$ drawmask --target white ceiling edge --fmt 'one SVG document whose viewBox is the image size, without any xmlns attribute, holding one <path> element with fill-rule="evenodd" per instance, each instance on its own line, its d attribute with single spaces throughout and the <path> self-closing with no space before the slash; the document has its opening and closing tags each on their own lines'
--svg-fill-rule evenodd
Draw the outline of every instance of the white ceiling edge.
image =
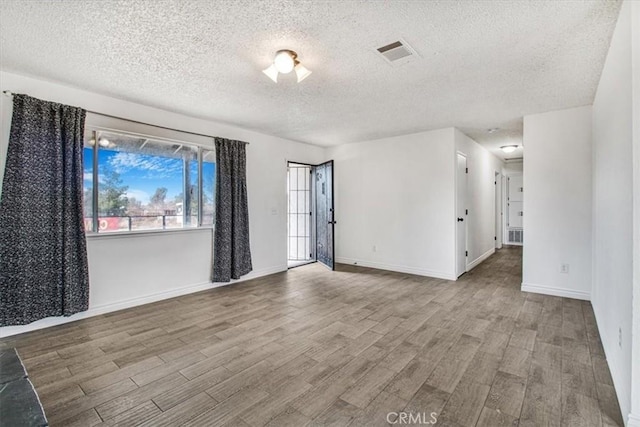
<svg viewBox="0 0 640 427">
<path fill-rule="evenodd" d="M 492 154 L 497 155 L 500 160 L 505 160 L 495 152 L 480 143 L 470 134 L 461 128 L 454 126 L 446 126 L 429 129 L 420 129 L 415 131 L 390 134 L 370 139 L 357 140 L 327 145 L 321 145 L 303 141 L 297 141 L 273 134 L 268 134 L 250 127 L 220 121 L 204 116 L 199 116 L 177 111 L 164 109 L 123 98 L 114 96 L 108 93 L 103 93 L 84 89 L 65 82 L 57 81 L 40 76 L 26 74 L 4 69 L 0 65 L 0 89 L 15 94 L 23 94 L 34 97 L 40 97 L 44 100 L 56 102 L 62 102 L 57 96 L 52 99 L 47 99 L 48 85 L 53 85 L 83 93 L 89 93 L 117 101 L 167 113 L 179 115 L 189 119 L 202 120 L 214 125 L 219 125 L 225 127 L 236 128 L 280 139 L 285 141 L 312 146 L 317 148 L 328 149 L 342 145 L 353 144 L 364 144 L 384 139 L 392 138 L 447 129 L 458 129 L 468 137 L 485 148 Z M 134 117 L 119 116 L 115 113 L 105 110 L 101 111 L 94 105 L 105 105 L 104 100 L 88 100 L 84 103 L 73 103 L 73 106 L 81 107 L 92 113 L 113 115 L 124 120 L 140 120 Z M 174 129 L 187 132 L 194 131 L 187 127 Z M 150 126 L 154 126 L 154 122 L 144 123 Z M 9 85 L 4 84 L 9 79 Z"/>
<path fill-rule="evenodd" d="M 85 109 L 90 114 L 94 113 L 99 115 L 106 114 L 124 120 L 138 121 L 152 127 L 164 125 L 158 123 L 152 118 L 154 114 L 160 112 L 180 116 L 189 120 L 202 121 L 221 129 L 219 135 L 211 135 L 234 139 L 238 130 L 249 132 L 277 139 L 286 142 L 301 144 L 323 149 L 328 147 L 307 142 L 293 140 L 279 135 L 266 133 L 258 129 L 239 125 L 232 122 L 226 122 L 203 116 L 161 108 L 103 92 L 85 89 L 66 82 L 55 80 L 41 76 L 28 74 L 4 69 L 0 64 L 0 90 L 9 92 L 13 94 L 22 94 L 48 101 L 64 103 Z M 97 98 L 93 98 L 80 102 L 64 101 L 65 97 L 53 96 L 51 100 L 46 97 L 51 93 L 50 89 L 51 85 L 71 91 L 70 95 L 67 99 L 79 98 L 79 94 L 87 93 L 97 95 Z M 147 110 L 143 116 L 137 114 L 121 114 L 119 109 L 112 109 L 109 101 L 113 101 L 143 108 Z M 171 128 L 177 132 L 208 132 L 200 126 L 189 126 L 193 123 L 188 123 L 182 126 L 175 124 Z M 2 97 L 9 97 L 2 93 Z"/>
<path fill-rule="evenodd" d="M 41 76 L 27 74 L 5 69 L 0 64 L 0 75 L 16 76 L 18 81 L 28 79 L 34 82 L 41 82 L 63 87 L 72 90 L 91 93 L 114 100 L 182 116 L 186 118 L 205 121 L 213 125 L 231 128 L 235 128 L 295 143 L 307 145 L 317 148 L 326 149 L 348 144 L 358 144 L 377 141 L 382 139 L 393 138 L 416 134 L 452 128 L 457 129 L 503 162 L 520 162 L 524 156 L 523 129 L 499 129 L 493 133 L 488 132 L 489 129 L 472 129 L 451 125 L 434 128 L 429 128 L 414 130 L 408 132 L 390 133 L 374 138 L 324 145 L 317 144 L 310 142 L 294 140 L 280 135 L 266 133 L 259 129 L 237 124 L 233 122 L 224 122 L 210 117 L 195 115 L 185 112 L 165 109 L 133 100 L 115 96 L 111 94 L 81 88 L 69 83 L 58 81 Z M 5 79 L 0 79 L 0 87 L 2 91 L 8 91 L 12 93 L 23 93 L 30 96 L 35 96 L 29 92 L 29 87 L 24 91 L 5 86 Z M 505 145 L 519 145 L 513 153 L 505 153 L 499 148 Z M 530 112 L 525 115 L 542 114 L 550 111 L 541 111 L 539 112 Z M 74 105 L 91 110 L 83 105 L 92 105 L 89 100 L 87 104 L 82 105 L 78 103 Z M 586 104 L 565 108 L 569 109 L 593 105 Z M 118 115 L 104 111 L 94 111 L 98 113 Z M 178 129 L 174 130 L 189 132 L 188 128 Z M 125 120 L 138 120 L 133 118 L 122 117 Z M 21 83 L 14 87 L 23 87 Z M 154 126 L 152 122 L 147 125 Z"/>
<path fill-rule="evenodd" d="M 31 76 L 169 112 L 320 147 L 366 141 L 456 126 L 499 157 L 499 146 L 522 137 L 522 116 L 592 104 L 619 11 L 621 1 L 595 0 L 557 2 L 479 1 L 455 2 L 442 1 L 344 2 L 302 2 L 283 0 L 218 2 L 184 1 L 151 2 L 140 0 L 123 2 L 55 1 L 36 0 L 27 2 L 0 2 L 0 63 L 3 70 Z M 279 48 L 294 49 L 313 74 L 299 85 L 286 76 L 276 85 L 261 73 Z M 375 48 L 400 39 L 406 40 L 419 55 L 413 62 L 391 67 L 375 53 Z M 489 127 L 501 127 L 506 134 L 484 135 Z"/>
</svg>

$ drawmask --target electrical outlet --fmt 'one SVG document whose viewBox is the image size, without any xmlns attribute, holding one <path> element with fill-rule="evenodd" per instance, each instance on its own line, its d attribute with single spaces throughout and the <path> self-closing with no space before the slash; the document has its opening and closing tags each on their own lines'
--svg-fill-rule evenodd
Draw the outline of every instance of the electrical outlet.
<svg viewBox="0 0 640 427">
<path fill-rule="evenodd" d="M 620 328 L 619 327 L 618 343 L 619 347 L 622 347 L 622 329 Z"/>
<path fill-rule="evenodd" d="M 561 264 L 560 268 L 560 272 L 564 274 L 569 274 L 569 264 Z"/>
</svg>

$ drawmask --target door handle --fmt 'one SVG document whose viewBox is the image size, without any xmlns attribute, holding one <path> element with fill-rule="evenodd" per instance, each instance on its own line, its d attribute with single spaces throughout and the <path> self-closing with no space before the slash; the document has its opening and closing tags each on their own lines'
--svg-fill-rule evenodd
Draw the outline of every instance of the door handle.
<svg viewBox="0 0 640 427">
<path fill-rule="evenodd" d="M 465 220 L 462 218 L 457 218 L 457 221 L 460 222 L 461 222 Z"/>
<path fill-rule="evenodd" d="M 338 222 L 334 221 L 328 221 L 328 224 L 335 224 Z"/>
</svg>

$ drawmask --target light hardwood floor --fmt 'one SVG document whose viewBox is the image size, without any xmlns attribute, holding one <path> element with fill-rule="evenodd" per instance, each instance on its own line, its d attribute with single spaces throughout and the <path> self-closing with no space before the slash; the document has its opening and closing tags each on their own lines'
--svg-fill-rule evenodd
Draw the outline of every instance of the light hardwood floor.
<svg viewBox="0 0 640 427">
<path fill-rule="evenodd" d="M 388 412 L 435 415 L 440 426 L 505 425 L 595 426 L 623 425 L 590 303 L 521 292 L 521 249 L 503 249 L 456 282 L 343 265 L 335 273 L 315 264 L 263 278 L 100 316 L 3 340 L 0 346 L 16 346 L 23 359 L 52 425 L 118 425 L 263 426 L 341 425 L 364 426 L 385 425 Z"/>
</svg>

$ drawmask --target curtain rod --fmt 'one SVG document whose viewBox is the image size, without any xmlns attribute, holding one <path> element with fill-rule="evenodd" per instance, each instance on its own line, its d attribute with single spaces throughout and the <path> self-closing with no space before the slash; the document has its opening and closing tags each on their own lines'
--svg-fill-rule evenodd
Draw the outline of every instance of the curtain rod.
<svg viewBox="0 0 640 427">
<path fill-rule="evenodd" d="M 216 138 L 215 136 L 209 135 L 188 131 L 172 128 L 164 126 L 146 123 L 139 121 L 125 118 L 108 114 L 98 112 L 90 110 L 85 110 L 86 112 L 110 118 L 127 121 L 133 123 L 154 127 L 171 131 L 179 132 L 197 136 L 205 137 L 210 138 Z M 3 90 L 3 95 L 10 97 L 15 94 L 8 90 Z M 250 145 L 250 142 L 240 141 L 247 145 Z"/>
</svg>

